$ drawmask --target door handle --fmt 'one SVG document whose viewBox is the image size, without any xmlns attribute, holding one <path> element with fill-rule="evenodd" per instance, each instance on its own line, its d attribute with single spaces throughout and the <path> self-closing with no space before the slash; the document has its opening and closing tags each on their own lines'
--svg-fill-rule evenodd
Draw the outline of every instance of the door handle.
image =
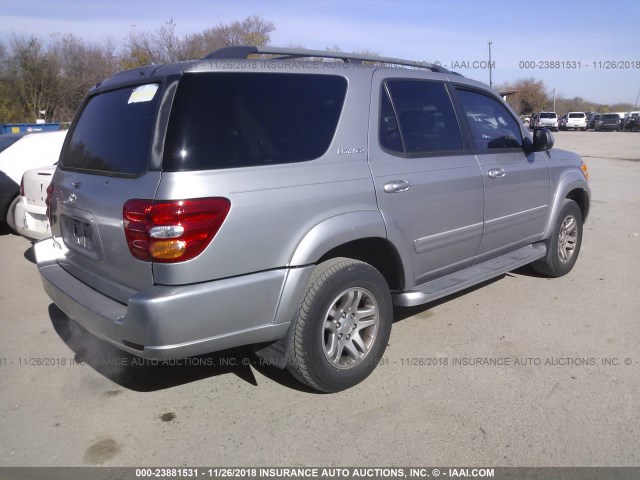
<svg viewBox="0 0 640 480">
<path fill-rule="evenodd" d="M 395 180 L 384 184 L 384 191 L 387 193 L 398 193 L 407 191 L 410 187 L 410 183 L 405 180 Z"/>
<path fill-rule="evenodd" d="M 503 168 L 496 168 L 488 171 L 488 177 L 494 179 L 503 177 L 507 174 L 506 173 Z"/>
</svg>

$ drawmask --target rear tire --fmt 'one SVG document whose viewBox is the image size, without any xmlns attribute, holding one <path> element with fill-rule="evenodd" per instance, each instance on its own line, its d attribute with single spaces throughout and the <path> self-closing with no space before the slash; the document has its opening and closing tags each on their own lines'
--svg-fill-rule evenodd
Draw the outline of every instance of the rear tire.
<svg viewBox="0 0 640 480">
<path fill-rule="evenodd" d="M 335 258 L 319 264 L 313 272 L 308 282 L 296 317 L 292 325 L 294 331 L 287 364 L 287 368 L 294 377 L 311 388 L 324 392 L 335 392 L 349 388 L 364 380 L 374 369 L 386 348 L 390 333 L 393 316 L 393 310 L 390 292 L 384 277 L 369 264 L 348 258 Z"/>
<path fill-rule="evenodd" d="M 539 273 L 551 277 L 559 277 L 565 275 L 571 271 L 577 260 L 580 251 L 583 231 L 583 226 L 582 213 L 576 202 L 572 200 L 566 199 L 561 210 L 550 238 L 547 242 L 547 252 L 545 257 L 537 261 L 532 263 L 532 268 Z"/>
</svg>

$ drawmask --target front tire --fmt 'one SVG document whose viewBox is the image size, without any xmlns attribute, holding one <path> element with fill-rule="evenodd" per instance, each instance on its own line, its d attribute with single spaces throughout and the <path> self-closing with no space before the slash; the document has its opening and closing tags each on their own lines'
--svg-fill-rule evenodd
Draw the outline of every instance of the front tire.
<svg viewBox="0 0 640 480">
<path fill-rule="evenodd" d="M 292 327 L 294 331 L 287 364 L 287 368 L 294 377 L 311 388 L 324 392 L 335 392 L 349 388 L 364 380 L 374 369 L 385 350 L 390 335 L 393 313 L 390 291 L 384 277 L 369 264 L 348 258 L 335 258 L 322 263 L 317 266 L 308 281 L 302 301 Z"/>
<path fill-rule="evenodd" d="M 582 212 L 576 202 L 566 198 L 563 205 L 550 238 L 547 243 L 547 253 L 545 257 L 533 263 L 532 268 L 537 272 L 544 275 L 555 278 L 565 275 L 571 271 L 577 260 L 581 247 L 583 228 Z"/>
</svg>

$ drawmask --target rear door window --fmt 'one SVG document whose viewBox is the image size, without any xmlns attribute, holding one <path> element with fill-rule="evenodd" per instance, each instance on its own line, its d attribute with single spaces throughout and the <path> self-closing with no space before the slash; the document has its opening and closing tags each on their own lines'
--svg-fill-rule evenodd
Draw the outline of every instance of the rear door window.
<svg viewBox="0 0 640 480">
<path fill-rule="evenodd" d="M 110 91 L 91 97 L 82 110 L 70 134 L 70 138 L 61 156 L 61 168 L 91 173 L 97 173 L 136 176 L 144 172 L 147 168 L 150 156 L 150 148 L 158 105 L 158 84 L 149 84 Z"/>
<path fill-rule="evenodd" d="M 307 161 L 321 157 L 328 149 L 335 133 L 346 95 L 347 83 L 346 78 L 330 75 L 257 73 L 197 73 L 184 75 L 180 81 L 173 104 L 164 151 L 163 169 L 169 171 L 205 170 L 267 165 Z"/>
<path fill-rule="evenodd" d="M 398 153 L 410 156 L 426 156 L 437 153 L 460 151 L 464 147 L 455 113 L 445 85 L 439 82 L 412 80 L 388 80 L 382 95 L 380 126 L 380 146 L 391 153 Z"/>
</svg>

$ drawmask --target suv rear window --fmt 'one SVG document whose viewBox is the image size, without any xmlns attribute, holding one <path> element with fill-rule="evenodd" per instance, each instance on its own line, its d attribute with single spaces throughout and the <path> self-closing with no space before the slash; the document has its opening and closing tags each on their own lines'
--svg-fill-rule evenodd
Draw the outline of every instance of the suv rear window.
<svg viewBox="0 0 640 480">
<path fill-rule="evenodd" d="M 557 118 L 557 117 L 556 113 L 541 113 L 540 116 L 540 118 L 545 118 L 549 119 L 553 118 Z"/>
<path fill-rule="evenodd" d="M 330 75 L 259 73 L 199 73 L 184 75 L 180 81 L 174 101 L 165 144 L 163 169 L 170 171 L 205 170 L 300 162 L 318 158 L 328 150 L 336 129 L 346 94 L 347 83 L 346 78 Z"/>
<path fill-rule="evenodd" d="M 61 156 L 61 168 L 93 173 L 138 175 L 146 170 L 150 154 L 150 147 L 159 97 L 157 84 L 148 84 L 135 87 L 131 87 L 105 92 L 92 97 L 84 107 L 70 135 L 70 139 Z"/>
<path fill-rule="evenodd" d="M 619 120 L 620 118 L 618 114 L 606 114 L 601 116 L 602 120 L 613 120 L 611 119 Z"/>
<path fill-rule="evenodd" d="M 583 113 L 570 113 L 568 116 L 568 118 L 585 118 L 585 114 Z"/>
</svg>

